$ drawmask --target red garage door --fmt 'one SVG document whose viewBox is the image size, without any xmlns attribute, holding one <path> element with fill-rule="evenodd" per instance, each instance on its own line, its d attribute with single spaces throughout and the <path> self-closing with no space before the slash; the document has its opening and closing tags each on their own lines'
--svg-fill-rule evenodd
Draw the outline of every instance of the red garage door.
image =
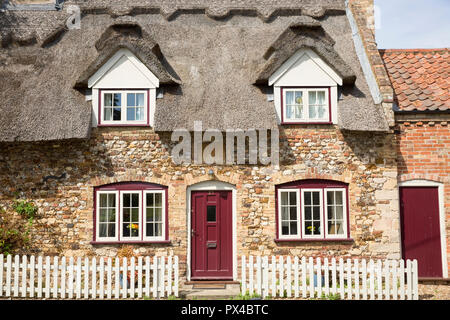
<svg viewBox="0 0 450 320">
<path fill-rule="evenodd" d="M 417 259 L 418 263 L 418 273 L 419 277 L 442 277 L 442 266 L 439 209 L 438 187 L 401 187 L 400 192 L 402 245 L 403 259 Z"/>
</svg>

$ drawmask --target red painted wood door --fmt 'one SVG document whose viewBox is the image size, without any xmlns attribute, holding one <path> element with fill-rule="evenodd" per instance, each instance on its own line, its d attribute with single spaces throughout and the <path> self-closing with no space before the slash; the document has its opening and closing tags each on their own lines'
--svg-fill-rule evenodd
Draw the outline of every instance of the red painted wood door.
<svg viewBox="0 0 450 320">
<path fill-rule="evenodd" d="M 191 195 L 192 199 L 191 222 L 191 276 L 192 280 L 199 279 L 211 280 L 216 279 L 232 279 L 232 195 L 231 191 L 193 191 Z"/>
<path fill-rule="evenodd" d="M 418 263 L 418 273 L 419 277 L 442 277 L 442 264 L 441 247 L 439 209 L 438 187 L 400 187 L 400 194 L 401 216 L 401 231 L 403 259 L 417 259 Z"/>
</svg>

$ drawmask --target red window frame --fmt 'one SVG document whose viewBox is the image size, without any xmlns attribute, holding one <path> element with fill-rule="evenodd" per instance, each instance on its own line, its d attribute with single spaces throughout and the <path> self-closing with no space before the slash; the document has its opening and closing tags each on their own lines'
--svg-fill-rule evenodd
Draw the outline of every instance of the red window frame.
<svg viewBox="0 0 450 320">
<path fill-rule="evenodd" d="M 276 228 L 276 235 L 275 242 L 320 242 L 324 241 L 341 242 L 352 242 L 353 240 L 350 236 L 349 213 L 349 201 L 348 184 L 343 182 L 330 180 L 310 179 L 303 180 L 299 180 L 282 184 L 275 186 L 275 204 L 276 210 L 275 214 Z M 302 215 L 300 211 L 299 224 L 300 226 L 298 238 L 290 238 L 288 239 L 280 237 L 279 230 L 280 219 L 279 204 L 280 199 L 278 199 L 279 190 L 287 189 L 289 190 L 298 189 L 300 194 L 300 202 L 298 203 L 301 212 L 302 200 L 302 189 L 322 189 L 323 197 L 325 189 L 332 189 L 334 188 L 345 189 L 345 193 L 346 209 L 344 214 L 346 215 L 346 232 L 345 237 L 335 237 L 337 238 L 329 237 L 327 238 L 324 231 L 322 238 L 302 238 Z M 323 224 L 322 228 L 326 227 L 327 220 L 325 206 L 325 200 L 323 200 L 321 205 L 322 205 Z"/>
<path fill-rule="evenodd" d="M 134 88 L 125 89 L 123 88 L 119 89 L 113 88 L 104 88 L 102 89 L 98 89 L 98 113 L 97 120 L 98 118 L 97 126 L 100 127 L 146 127 L 150 126 L 150 89 Z M 103 113 L 102 106 L 102 96 L 104 91 L 116 91 L 119 93 L 125 91 L 145 91 L 147 95 L 147 119 L 146 123 L 135 123 L 137 124 L 130 123 L 104 124 L 102 117 Z"/>
<path fill-rule="evenodd" d="M 169 237 L 168 200 L 168 187 L 162 185 L 143 182 L 121 182 L 119 183 L 115 183 L 94 187 L 94 199 L 93 222 L 93 239 L 90 244 L 134 244 L 157 243 L 170 243 Z M 120 229 L 117 236 L 119 240 L 109 241 L 104 241 L 97 239 L 97 193 L 100 191 L 110 191 L 119 193 L 117 205 L 120 211 L 120 202 L 121 200 L 120 191 L 140 191 L 144 195 L 144 191 L 155 191 L 153 190 L 163 191 L 165 196 L 164 206 L 165 204 L 165 217 L 164 221 L 165 235 L 165 240 L 157 240 L 153 241 L 143 240 L 143 232 L 141 232 L 140 240 L 120 240 Z M 117 219 L 118 228 L 121 227 L 121 214 L 117 212 Z M 142 227 L 144 223 L 144 210 L 141 210 L 141 215 Z M 146 197 L 142 196 L 140 205 L 144 208 L 145 198 Z"/>
<path fill-rule="evenodd" d="M 281 124 L 288 125 L 293 125 L 306 124 L 315 125 L 319 124 L 323 125 L 332 124 L 332 120 L 331 99 L 331 87 L 327 86 L 303 86 L 299 87 L 293 86 L 284 86 L 280 88 L 280 94 L 281 104 L 280 102 L 281 110 Z M 306 121 L 300 122 L 294 121 L 285 121 L 284 116 L 285 103 L 284 98 L 284 91 L 287 89 L 299 89 L 297 90 L 306 89 L 327 89 L 328 93 L 328 110 L 329 114 L 328 121 Z"/>
</svg>

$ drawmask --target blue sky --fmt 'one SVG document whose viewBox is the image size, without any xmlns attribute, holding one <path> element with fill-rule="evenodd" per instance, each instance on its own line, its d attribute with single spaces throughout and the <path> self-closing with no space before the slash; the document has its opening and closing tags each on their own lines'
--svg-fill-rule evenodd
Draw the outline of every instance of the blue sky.
<svg viewBox="0 0 450 320">
<path fill-rule="evenodd" d="M 450 0 L 375 0 L 375 13 L 376 21 L 380 23 L 375 33 L 379 49 L 394 48 L 441 48 L 450 47 Z"/>
</svg>

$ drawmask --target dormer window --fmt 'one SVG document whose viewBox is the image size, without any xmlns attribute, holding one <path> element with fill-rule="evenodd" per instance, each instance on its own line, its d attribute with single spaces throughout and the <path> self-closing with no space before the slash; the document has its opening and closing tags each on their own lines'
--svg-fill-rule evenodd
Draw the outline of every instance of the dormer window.
<svg viewBox="0 0 450 320">
<path fill-rule="evenodd" d="M 99 125 L 148 125 L 148 111 L 149 107 L 148 102 L 149 90 L 104 90 L 100 89 L 100 112 L 99 110 L 100 118 Z"/>
<path fill-rule="evenodd" d="M 159 80 L 130 50 L 121 48 L 91 76 L 88 81 L 88 87 L 92 89 L 93 113 L 93 126 L 152 126 L 153 122 L 156 105 L 156 90 L 159 86 Z"/>
<path fill-rule="evenodd" d="M 270 76 L 268 84 L 274 87 L 274 103 L 278 118 L 280 124 L 337 124 L 337 88 L 343 84 L 343 79 L 324 61 L 312 50 L 308 48 L 302 48 L 286 61 Z"/>
<path fill-rule="evenodd" d="M 330 93 L 330 88 L 282 88 L 282 123 L 331 123 L 330 112 L 330 106 L 329 99 Z"/>
</svg>

